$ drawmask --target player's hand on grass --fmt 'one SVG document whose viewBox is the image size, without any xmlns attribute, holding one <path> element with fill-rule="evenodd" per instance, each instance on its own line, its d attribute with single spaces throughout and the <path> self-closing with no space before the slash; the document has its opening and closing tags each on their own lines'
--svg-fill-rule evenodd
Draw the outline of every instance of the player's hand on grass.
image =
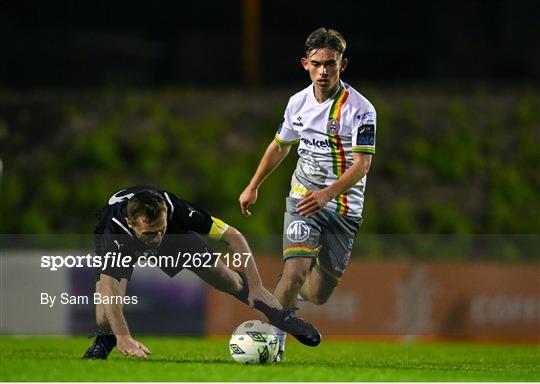
<svg viewBox="0 0 540 384">
<path fill-rule="evenodd" d="M 117 348 L 122 354 L 126 356 L 130 356 L 142 358 L 146 358 L 151 353 L 149 349 L 143 344 L 137 341 L 130 336 L 117 336 Z"/>
<path fill-rule="evenodd" d="M 241 194 L 239 198 L 239 201 L 242 213 L 247 216 L 251 216 L 251 212 L 248 210 L 256 203 L 258 193 L 257 189 L 256 189 L 249 186 L 245 188 L 245 189 Z"/>
<path fill-rule="evenodd" d="M 281 305 L 274 295 L 261 285 L 256 286 L 250 286 L 250 290 L 248 300 L 249 305 L 253 308 L 254 304 L 254 300 L 259 300 L 271 307 L 276 308 L 281 310 L 282 306 Z"/>
<path fill-rule="evenodd" d="M 318 191 L 309 191 L 297 205 L 297 209 L 300 214 L 308 217 L 313 216 L 316 212 L 325 207 L 327 203 L 332 199 L 325 190 L 320 190 Z"/>
</svg>

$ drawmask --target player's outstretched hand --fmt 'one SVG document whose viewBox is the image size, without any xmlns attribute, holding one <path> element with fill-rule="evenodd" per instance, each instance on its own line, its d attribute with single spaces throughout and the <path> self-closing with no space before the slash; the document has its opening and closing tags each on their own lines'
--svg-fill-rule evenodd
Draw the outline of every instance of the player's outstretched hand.
<svg viewBox="0 0 540 384">
<path fill-rule="evenodd" d="M 130 356 L 142 358 L 146 358 L 151 353 L 149 349 L 143 344 L 137 341 L 130 336 L 117 336 L 117 348 L 122 354 L 126 356 Z"/>
<path fill-rule="evenodd" d="M 254 189 L 249 186 L 245 188 L 245 189 L 241 194 L 239 198 L 239 201 L 242 213 L 247 216 L 251 216 L 251 212 L 249 210 L 255 203 L 257 199 L 258 192 L 257 189 Z"/>
<path fill-rule="evenodd" d="M 270 307 L 275 308 L 279 310 L 284 309 L 279 302 L 274 296 L 274 295 L 261 285 L 256 287 L 250 286 L 250 290 L 248 300 L 250 307 L 254 308 L 254 300 L 258 300 L 264 303 Z"/>
</svg>

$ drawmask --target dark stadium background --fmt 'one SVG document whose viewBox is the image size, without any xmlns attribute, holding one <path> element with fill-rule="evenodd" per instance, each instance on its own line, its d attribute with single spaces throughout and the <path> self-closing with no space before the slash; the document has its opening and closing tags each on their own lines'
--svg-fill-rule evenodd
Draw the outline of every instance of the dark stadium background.
<svg viewBox="0 0 540 384">
<path fill-rule="evenodd" d="M 379 110 L 379 152 L 374 161 L 369 184 L 364 231 L 370 233 L 539 233 L 540 213 L 538 162 L 540 61 L 538 16 L 540 5 L 535 1 L 366 1 L 261 1 L 209 2 L 42 2 L 34 1 L 0 2 L 0 134 L 3 165 L 4 215 L 0 228 L 5 233 L 88 232 L 90 214 L 112 191 L 131 183 L 154 183 L 170 189 L 206 207 L 252 233 L 280 233 L 281 199 L 273 199 L 286 193 L 294 156 L 265 184 L 256 210 L 261 214 L 246 223 L 236 206 L 237 198 L 279 122 L 288 97 L 308 83 L 308 76 L 299 66 L 306 34 L 320 26 L 333 27 L 343 32 L 347 40 L 350 65 L 343 78 L 370 98 Z"/>
<path fill-rule="evenodd" d="M 185 2 L 156 1 L 148 2 L 115 2 L 107 1 L 75 2 L 67 1 L 45 2 L 33 1 L 1 2 L 0 25 L 3 61 L 0 82 L 3 87 L 19 89 L 52 88 L 93 88 L 113 85 L 152 89 L 163 86 L 245 86 L 243 66 L 243 1 L 229 1 Z M 291 83 L 304 84 L 307 78 L 295 66 L 302 52 L 304 39 L 309 32 L 320 26 L 334 27 L 343 32 L 349 43 L 348 55 L 353 66 L 348 76 L 352 81 L 395 83 L 439 80 L 463 82 L 485 80 L 498 84 L 538 82 L 540 74 L 540 54 L 536 46 L 540 38 L 537 17 L 540 11 L 538 2 L 501 0 L 489 1 L 309 1 L 260 0 L 260 7 L 260 81 L 261 85 L 291 87 Z"/>
<path fill-rule="evenodd" d="M 387 290 L 375 307 L 401 326 L 391 332 L 443 335 L 521 337 L 537 340 L 540 311 L 538 284 L 540 213 L 540 54 L 540 1 L 293 1 L 273 0 L 116 2 L 112 1 L 0 1 L 0 233 L 36 235 L 38 245 L 47 236 L 60 247 L 71 246 L 71 234 L 90 235 L 94 225 L 94 214 L 113 192 L 133 184 L 155 184 L 204 207 L 247 234 L 267 269 L 277 268 L 284 201 L 296 157 L 293 153 L 264 184 L 250 219 L 242 217 L 237 200 L 279 124 L 289 96 L 306 86 L 310 80 L 299 64 L 306 36 L 317 27 L 335 28 L 345 35 L 350 64 L 342 78 L 372 101 L 378 112 L 377 150 L 369 176 L 363 225 L 356 243 L 353 267 L 335 302 L 362 303 L 364 293 L 379 292 L 382 280 Z M 182 311 L 178 330 L 143 321 L 148 315 L 140 305 L 130 315 L 136 330 L 152 333 L 187 333 L 222 332 L 207 322 L 230 328 L 201 305 L 194 311 Z M 195 304 L 180 296 L 191 286 L 196 294 L 224 305 L 223 313 L 234 305 L 195 282 L 177 286 L 179 302 L 187 308 Z M 82 333 L 92 327 L 92 308 L 76 307 L 70 312 L 68 332 Z M 150 308 L 164 307 L 142 271 L 131 288 L 151 301 Z M 441 328 L 424 329 L 414 316 L 444 302 L 445 307 L 434 310 Z M 93 282 L 86 274 L 71 273 L 66 284 L 77 292 L 91 291 Z M 4 246 L 31 247 L 28 238 L 1 237 Z M 313 317 L 329 315 L 328 323 L 338 324 L 329 307 L 311 309 Z M 353 280 L 369 268 L 387 278 Z M 8 290 L 24 280 L 11 272 L 4 272 L 10 280 L 2 286 Z M 19 318 L 6 309 L 14 328 L 1 330 L 17 334 Z M 359 303 L 351 327 L 367 315 Z M 34 299 L 21 296 L 12 304 L 15 309 Z M 387 263 L 383 272 L 364 261 Z M 427 262 L 455 262 L 447 269 Z M 522 278 L 525 269 L 534 275 L 532 279 Z M 163 324 L 174 315 L 162 312 Z M 275 276 L 265 276 L 269 285 L 274 284 Z"/>
</svg>

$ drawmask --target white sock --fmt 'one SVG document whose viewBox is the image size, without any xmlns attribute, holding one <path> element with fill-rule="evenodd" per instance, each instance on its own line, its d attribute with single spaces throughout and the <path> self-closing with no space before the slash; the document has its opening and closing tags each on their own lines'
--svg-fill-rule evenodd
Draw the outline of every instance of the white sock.
<svg viewBox="0 0 540 384">
<path fill-rule="evenodd" d="M 272 327 L 274 331 L 277 336 L 279 344 L 279 350 L 283 352 L 285 351 L 285 343 L 287 335 L 287 333 L 276 327 L 272 326 Z"/>
</svg>

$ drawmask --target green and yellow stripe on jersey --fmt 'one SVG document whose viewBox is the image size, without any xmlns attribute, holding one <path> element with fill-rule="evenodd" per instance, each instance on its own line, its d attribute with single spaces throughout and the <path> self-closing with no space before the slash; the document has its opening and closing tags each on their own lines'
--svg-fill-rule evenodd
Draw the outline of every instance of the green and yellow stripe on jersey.
<svg viewBox="0 0 540 384">
<path fill-rule="evenodd" d="M 328 133 L 331 149 L 333 173 L 339 178 L 345 172 L 347 167 L 346 162 L 345 151 L 339 134 L 337 133 Z M 341 120 L 341 110 L 349 95 L 349 93 L 343 85 L 334 98 L 334 102 L 330 110 L 328 120 L 337 120 L 340 124 Z M 336 197 L 336 211 L 345 216 L 349 210 L 349 205 L 347 199 L 346 192 Z"/>
<path fill-rule="evenodd" d="M 375 154 L 375 146 L 373 145 L 356 145 L 358 146 L 353 146 L 352 151 L 352 152 L 359 153 Z"/>
<path fill-rule="evenodd" d="M 291 145 L 298 144 L 300 140 L 286 141 L 279 138 L 279 134 L 276 133 L 274 139 L 277 144 L 281 146 L 281 145 L 285 145 L 286 146 Z"/>
</svg>

